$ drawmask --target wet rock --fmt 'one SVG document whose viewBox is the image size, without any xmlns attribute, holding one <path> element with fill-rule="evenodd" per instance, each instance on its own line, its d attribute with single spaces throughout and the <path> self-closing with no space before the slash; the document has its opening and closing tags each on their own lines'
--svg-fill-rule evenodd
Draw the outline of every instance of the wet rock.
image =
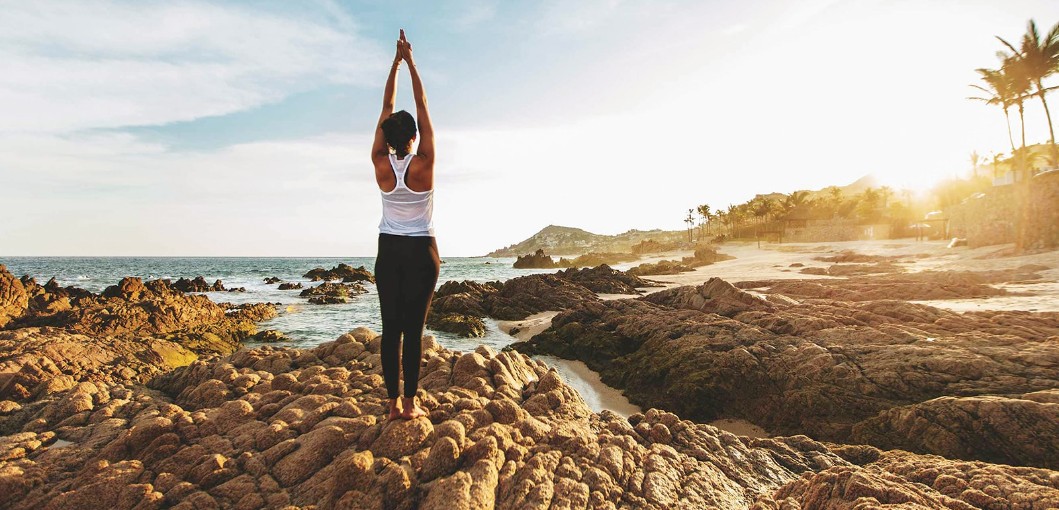
<svg viewBox="0 0 1059 510">
<path fill-rule="evenodd" d="M 375 279 L 373 274 L 362 266 L 355 268 L 345 263 L 341 263 L 329 270 L 321 268 L 314 268 L 302 276 L 308 278 L 312 281 L 318 281 L 322 280 L 327 281 L 340 280 L 345 283 L 349 283 L 365 281 L 375 284 Z"/>
<path fill-rule="evenodd" d="M 309 302 L 315 304 L 328 304 L 345 303 L 353 296 L 367 292 L 367 290 L 360 283 L 339 283 L 325 282 L 325 283 L 303 290 L 299 295 L 309 298 Z"/>
<path fill-rule="evenodd" d="M 442 331 L 452 333 L 462 337 L 484 337 L 486 333 L 486 327 L 482 318 L 475 316 L 456 313 L 438 313 L 432 312 L 427 315 L 426 327 L 438 331 Z"/>
<path fill-rule="evenodd" d="M 255 334 L 250 337 L 250 340 L 260 342 L 265 342 L 269 343 L 290 341 L 290 338 L 283 333 L 277 330 L 265 330 Z"/>
<path fill-rule="evenodd" d="M 302 289 L 303 287 L 302 283 L 298 282 L 294 283 L 288 282 L 284 282 L 286 283 L 282 283 L 278 286 L 278 290 L 289 290 Z"/>
<path fill-rule="evenodd" d="M 221 280 L 216 280 L 211 286 L 201 275 L 192 279 L 180 278 L 172 284 L 172 289 L 182 292 L 201 292 L 222 291 L 226 290 Z"/>
</svg>

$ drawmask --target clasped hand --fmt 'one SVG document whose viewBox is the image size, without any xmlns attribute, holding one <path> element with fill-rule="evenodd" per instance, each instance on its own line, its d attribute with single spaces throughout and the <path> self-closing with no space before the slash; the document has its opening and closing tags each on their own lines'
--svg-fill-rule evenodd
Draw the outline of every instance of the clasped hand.
<svg viewBox="0 0 1059 510">
<path fill-rule="evenodd" d="M 396 54 L 393 62 L 396 64 L 403 60 L 411 64 L 413 60 L 411 43 L 407 41 L 404 30 L 400 29 L 400 36 L 396 44 Z"/>
</svg>

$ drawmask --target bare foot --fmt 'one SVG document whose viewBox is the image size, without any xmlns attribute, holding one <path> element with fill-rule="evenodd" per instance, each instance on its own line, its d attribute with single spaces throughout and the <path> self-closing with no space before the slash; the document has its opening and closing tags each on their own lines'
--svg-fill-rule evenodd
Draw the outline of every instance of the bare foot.
<svg viewBox="0 0 1059 510">
<path fill-rule="evenodd" d="M 420 417 L 428 416 L 428 412 L 420 407 L 416 402 L 414 397 L 410 398 L 406 397 L 403 400 L 403 408 L 400 414 L 401 418 L 407 420 L 411 420 Z"/>
<path fill-rule="evenodd" d="M 389 411 L 388 420 L 393 420 L 398 418 L 401 416 L 401 412 L 398 406 L 398 399 L 394 398 L 389 400 Z"/>
</svg>

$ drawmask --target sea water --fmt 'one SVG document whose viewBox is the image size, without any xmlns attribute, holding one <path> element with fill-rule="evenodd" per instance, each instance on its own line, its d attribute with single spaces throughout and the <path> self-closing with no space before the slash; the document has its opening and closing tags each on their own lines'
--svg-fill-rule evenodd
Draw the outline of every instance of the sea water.
<svg viewBox="0 0 1059 510">
<path fill-rule="evenodd" d="M 332 340 L 359 325 L 381 332 L 381 320 L 377 293 L 374 285 L 366 283 L 367 293 L 355 296 L 346 304 L 310 305 L 305 297 L 298 296 L 302 289 L 280 291 L 277 284 L 265 284 L 265 277 L 278 277 L 284 282 L 301 282 L 306 288 L 323 282 L 311 282 L 301 275 L 316 267 L 328 269 L 344 262 L 354 267 L 362 266 L 374 272 L 375 257 L 317 258 L 196 257 L 0 257 L 0 261 L 17 277 L 28 274 L 42 284 L 54 277 L 61 286 L 74 285 L 97 293 L 126 276 L 140 277 L 144 280 L 166 278 L 172 280 L 202 276 L 211 284 L 219 278 L 226 288 L 246 287 L 246 292 L 204 292 L 214 302 L 245 303 L 264 302 L 277 303 L 278 317 L 259 323 L 258 330 L 274 329 L 285 333 L 293 341 L 285 344 L 294 347 L 309 347 Z M 445 257 L 442 262 L 438 286 L 448 280 L 503 281 L 519 276 L 556 270 L 514 269 L 513 258 Z M 427 330 L 427 334 L 433 334 L 444 347 L 469 352 L 481 343 L 499 349 L 516 340 L 498 329 L 495 321 L 486 319 L 487 332 L 484 338 L 461 338 L 450 333 Z"/>
</svg>

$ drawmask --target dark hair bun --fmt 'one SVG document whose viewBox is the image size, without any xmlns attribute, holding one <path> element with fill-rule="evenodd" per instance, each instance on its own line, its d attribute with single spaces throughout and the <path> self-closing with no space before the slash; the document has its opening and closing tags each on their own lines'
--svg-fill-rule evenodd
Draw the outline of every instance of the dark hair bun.
<svg viewBox="0 0 1059 510">
<path fill-rule="evenodd" d="M 417 129 L 415 120 L 411 114 L 404 110 L 392 114 L 382 122 L 381 127 L 387 144 L 393 149 L 397 156 L 402 158 L 408 154 L 409 144 L 410 140 L 415 137 Z"/>
</svg>

